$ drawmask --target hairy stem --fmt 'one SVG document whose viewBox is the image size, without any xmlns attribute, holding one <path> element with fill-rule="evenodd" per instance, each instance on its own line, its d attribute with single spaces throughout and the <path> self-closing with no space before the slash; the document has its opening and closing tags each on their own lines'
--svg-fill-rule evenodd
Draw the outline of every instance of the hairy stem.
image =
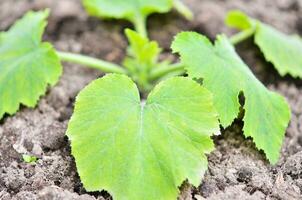
<svg viewBox="0 0 302 200">
<path fill-rule="evenodd" d="M 146 18 L 140 15 L 139 15 L 134 19 L 134 23 L 133 21 L 135 29 L 138 33 L 144 37 L 148 38 L 146 37 L 148 37 L 147 28 L 146 22 Z"/>
<path fill-rule="evenodd" d="M 256 27 L 252 27 L 252 28 L 247 29 L 240 32 L 234 35 L 229 38 L 230 42 L 234 45 L 236 45 L 241 42 L 245 40 L 254 35 L 256 29 L 254 28 Z"/>
<path fill-rule="evenodd" d="M 174 64 L 164 67 L 157 68 L 151 71 L 150 78 L 151 80 L 155 80 L 165 76 L 171 73 L 178 72 L 179 72 L 179 74 L 185 73 L 184 66 L 182 63 L 178 63 Z"/>
<path fill-rule="evenodd" d="M 91 57 L 73 53 L 63 52 L 57 51 L 57 54 L 62 61 L 70 62 L 87 66 L 88 67 L 98 69 L 102 71 L 102 72 L 111 73 L 116 73 L 127 74 L 127 71 L 123 68 L 120 66 L 113 63 L 98 59 Z"/>
<path fill-rule="evenodd" d="M 174 8 L 186 18 L 186 19 L 191 20 L 193 19 L 193 14 L 191 10 L 180 0 L 175 0 L 173 1 L 174 7 Z"/>
</svg>

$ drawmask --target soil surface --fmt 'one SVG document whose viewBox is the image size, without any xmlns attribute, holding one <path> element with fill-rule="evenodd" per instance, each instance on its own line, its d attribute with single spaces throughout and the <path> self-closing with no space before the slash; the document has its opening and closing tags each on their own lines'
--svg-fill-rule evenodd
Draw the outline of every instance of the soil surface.
<svg viewBox="0 0 302 200">
<path fill-rule="evenodd" d="M 65 134 L 67 123 L 72 113 L 74 100 L 78 92 L 91 81 L 103 75 L 97 71 L 64 63 L 64 73 L 57 85 L 49 90 L 46 96 L 42 97 L 36 109 L 23 108 L 14 116 L 7 116 L 0 123 L 0 200 L 16 199 L 25 200 L 44 199 L 51 200 L 80 199 L 84 200 L 103 199 L 111 199 L 110 195 L 105 192 L 87 193 L 83 187 L 77 174 L 74 160 L 70 153 L 70 148 L 68 140 Z M 302 81 L 286 77 L 280 77 L 270 64 L 265 61 L 262 55 L 250 39 L 237 46 L 237 50 L 259 79 L 269 87 L 285 96 L 290 104 L 292 111 L 292 119 L 286 133 L 280 160 L 275 166 L 271 166 L 266 160 L 264 154 L 256 149 L 251 139 L 244 139 L 242 132 L 242 121 L 238 120 L 230 127 L 222 131 L 222 135 L 215 137 L 216 150 L 209 155 L 209 168 L 202 182 L 198 188 L 194 188 L 187 184 L 183 185 L 179 199 L 186 200 L 195 199 L 199 200 L 206 199 L 212 200 L 229 199 L 235 200 L 276 199 L 281 200 L 302 199 Z M 123 34 L 123 29 L 131 25 L 124 21 L 105 22 L 94 18 L 89 18 L 84 12 L 79 0 L 0 0 L 0 30 L 7 30 L 12 23 L 30 9 L 38 10 L 49 7 L 52 11 L 45 39 L 52 42 L 57 49 L 66 51 L 79 52 L 114 62 L 121 62 L 126 50 L 127 42 Z M 163 48 L 162 57 L 175 59 L 169 48 L 174 35 L 182 30 L 192 30 L 205 34 L 213 39 L 215 35 L 222 32 L 231 35 L 234 31 L 224 26 L 224 17 L 227 11 L 234 8 L 243 10 L 252 16 L 270 24 L 287 33 L 302 34 L 302 0 L 234 0 L 230 1 L 222 0 L 184 0 L 195 13 L 194 21 L 188 22 L 175 12 L 163 15 L 155 15 L 150 18 L 148 26 L 151 38 L 158 41 Z M 22 162 L 22 154 L 34 155 L 39 158 L 35 165 Z"/>
</svg>

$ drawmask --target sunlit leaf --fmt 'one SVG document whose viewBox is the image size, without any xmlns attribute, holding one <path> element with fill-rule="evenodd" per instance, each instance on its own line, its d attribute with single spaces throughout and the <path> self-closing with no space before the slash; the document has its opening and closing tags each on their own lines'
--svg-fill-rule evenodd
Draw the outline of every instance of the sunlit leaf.
<svg viewBox="0 0 302 200">
<path fill-rule="evenodd" d="M 62 72 L 62 68 L 56 53 L 51 44 L 40 41 L 46 25 L 46 19 L 48 15 L 48 11 L 41 11 L 39 12 L 29 12 L 12 26 L 9 31 L 0 33 L 0 118 L 2 118 L 5 113 L 14 114 L 19 109 L 20 103 L 29 107 L 34 107 L 37 103 L 39 97 L 45 93 L 48 85 L 54 85 L 57 81 Z"/>
<path fill-rule="evenodd" d="M 283 97 L 276 93 L 268 90 L 253 74 L 248 67 L 240 58 L 235 51 L 233 47 L 225 36 L 218 36 L 214 45 L 205 37 L 196 33 L 190 32 L 183 32 L 178 35 L 172 45 L 173 50 L 180 53 L 182 61 L 185 65 L 188 73 L 191 78 L 203 79 L 203 85 L 213 93 L 214 99 L 214 104 L 219 114 L 221 124 L 225 127 L 229 126 L 238 115 L 240 106 L 238 97 L 241 91 L 246 99 L 243 107 L 245 111 L 243 132 L 245 136 L 252 137 L 257 147 L 265 152 L 267 157 L 272 164 L 278 161 L 279 154 L 284 136 L 290 117 L 290 112 L 288 104 Z"/>
<path fill-rule="evenodd" d="M 186 179 L 196 186 L 200 184 L 202 176 L 207 168 L 207 159 L 205 154 L 213 150 L 214 146 L 210 136 L 219 131 L 217 115 L 213 107 L 211 94 L 197 83 L 188 78 L 180 77 L 171 78 L 157 85 L 145 102 L 140 100 L 139 92 L 133 81 L 125 75 L 110 74 L 89 84 L 78 96 L 75 105 L 75 110 L 68 127 L 67 134 L 71 141 L 72 151 L 76 161 L 78 171 L 85 188 L 89 191 L 96 191 L 107 190 L 115 199 L 148 200 L 175 200 L 179 192 L 178 188 Z"/>
<path fill-rule="evenodd" d="M 264 55 L 267 61 L 271 62 L 277 70 L 279 74 L 283 76 L 289 74 L 294 77 L 302 78 L 302 40 L 300 36 L 296 35 L 289 35 L 285 34 L 271 26 L 249 17 L 242 12 L 238 11 L 233 11 L 228 14 L 226 21 L 229 26 L 237 28 L 243 30 L 251 27 L 254 23 L 256 27 L 255 32 L 255 43 L 257 44 Z"/>
</svg>

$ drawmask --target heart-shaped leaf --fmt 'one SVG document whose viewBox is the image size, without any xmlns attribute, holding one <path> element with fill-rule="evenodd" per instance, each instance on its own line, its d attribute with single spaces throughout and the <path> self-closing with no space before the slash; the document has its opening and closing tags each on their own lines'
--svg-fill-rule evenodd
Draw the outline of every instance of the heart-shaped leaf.
<svg viewBox="0 0 302 200">
<path fill-rule="evenodd" d="M 213 133 L 219 132 L 217 115 L 213 107 L 211 93 L 189 78 L 179 77 L 172 78 L 158 84 L 145 102 L 141 102 L 139 92 L 133 81 L 125 75 L 110 74 L 91 83 L 78 95 L 75 106 L 75 110 L 68 127 L 67 134 L 71 141 L 72 151 L 76 161 L 78 171 L 85 188 L 90 191 L 108 190 L 114 199 L 149 200 L 159 199 L 166 200 L 175 200 L 178 194 L 178 188 L 186 178 L 196 186 L 200 183 L 202 177 L 207 167 L 207 159 L 205 154 L 213 150 L 213 143 L 210 137 Z"/>
</svg>

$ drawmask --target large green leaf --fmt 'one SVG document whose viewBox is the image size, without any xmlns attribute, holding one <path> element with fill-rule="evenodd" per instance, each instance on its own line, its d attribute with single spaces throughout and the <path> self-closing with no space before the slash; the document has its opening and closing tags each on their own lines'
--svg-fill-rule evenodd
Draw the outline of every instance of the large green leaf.
<svg viewBox="0 0 302 200">
<path fill-rule="evenodd" d="M 229 26 L 237 28 L 241 30 L 247 29 L 252 27 L 252 23 L 256 26 L 255 33 L 255 42 L 259 47 L 263 53 L 267 61 L 271 62 L 282 76 L 289 74 L 294 77 L 302 78 L 302 40 L 300 36 L 296 35 L 287 35 L 279 31 L 271 26 L 261 22 L 249 17 L 245 14 L 239 11 L 231 11 L 227 17 L 226 22 Z"/>
<path fill-rule="evenodd" d="M 182 61 L 185 65 L 190 77 L 203 79 L 203 85 L 213 93 L 214 97 L 214 103 L 219 114 L 221 124 L 225 127 L 231 124 L 238 114 L 240 106 L 238 98 L 241 90 L 245 97 L 245 102 L 244 107 L 245 111 L 244 122 L 244 135 L 252 137 L 257 147 L 265 152 L 271 163 L 276 163 L 278 159 L 283 137 L 290 118 L 290 111 L 288 105 L 283 97 L 266 89 L 262 84 L 252 73 L 246 65 L 236 53 L 233 47 L 225 36 L 218 36 L 217 40 L 214 45 L 205 37 L 196 33 L 188 32 L 183 32 L 178 35 L 172 45 L 173 50 L 180 53 Z"/>
<path fill-rule="evenodd" d="M 179 77 L 169 79 L 156 86 L 145 102 L 140 100 L 139 91 L 131 79 L 124 75 L 110 74 L 91 83 L 78 95 L 75 106 L 75 110 L 68 127 L 67 134 L 71 141 L 72 151 L 76 161 L 78 171 L 85 188 L 89 191 L 99 191 L 103 189 L 109 191 L 114 199 L 145 200 L 175 200 L 178 194 L 178 188 L 186 178 L 196 186 L 200 183 L 202 177 L 207 167 L 207 159 L 205 154 L 213 150 L 213 143 L 209 137 L 214 133 L 219 132 L 217 115 L 213 108 L 211 93 L 189 78 Z"/>
<path fill-rule="evenodd" d="M 39 97 L 45 93 L 48 84 L 54 85 L 57 82 L 62 70 L 59 60 L 52 46 L 48 43 L 42 43 L 41 39 L 46 23 L 46 19 L 48 15 L 48 11 L 43 11 L 39 12 L 29 12 L 20 20 L 13 25 L 9 31 L 0 33 L 0 118 L 3 118 L 4 113 L 13 114 L 18 110 L 20 103 L 27 106 L 31 107 L 35 106 Z"/>
</svg>

